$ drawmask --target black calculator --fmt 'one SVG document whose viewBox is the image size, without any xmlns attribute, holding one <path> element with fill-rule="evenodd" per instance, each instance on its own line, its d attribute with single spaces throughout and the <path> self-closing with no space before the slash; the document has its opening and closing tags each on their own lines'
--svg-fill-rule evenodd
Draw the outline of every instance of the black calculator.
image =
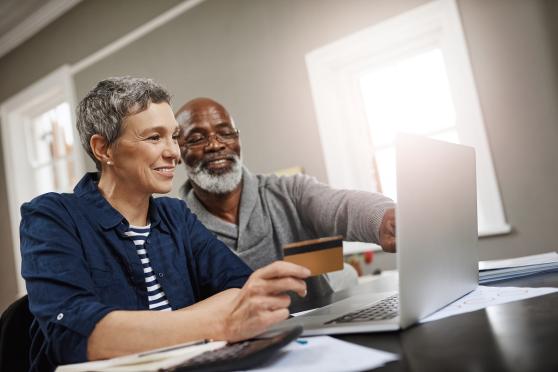
<svg viewBox="0 0 558 372">
<path fill-rule="evenodd" d="M 265 333 L 255 338 L 238 342 L 229 343 L 221 348 L 215 350 L 207 351 L 169 369 L 165 369 L 165 371 L 174 372 L 187 372 L 191 371 L 202 372 L 217 372 L 243 370 L 256 367 L 266 361 L 284 346 L 297 338 L 302 332 L 302 327 L 296 326 L 271 332 Z"/>
</svg>

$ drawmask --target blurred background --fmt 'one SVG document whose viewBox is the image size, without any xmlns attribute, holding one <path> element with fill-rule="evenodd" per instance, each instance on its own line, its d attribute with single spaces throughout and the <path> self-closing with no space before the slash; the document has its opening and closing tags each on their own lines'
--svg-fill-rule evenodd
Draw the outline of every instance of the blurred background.
<svg viewBox="0 0 558 372">
<path fill-rule="evenodd" d="M 19 273 L 19 205 L 47 191 L 70 191 L 84 172 L 95 168 L 84 153 L 75 132 L 73 113 L 76 104 L 98 81 L 109 76 L 128 75 L 154 78 L 171 91 L 175 110 L 188 100 L 200 96 L 212 97 L 228 108 L 241 132 L 243 162 L 254 172 L 269 173 L 293 167 L 335 187 L 380 191 L 396 199 L 394 173 L 393 139 L 396 131 L 409 132 L 474 146 L 477 154 L 480 259 L 504 258 L 556 250 L 554 231 L 558 220 L 558 103 L 558 0 L 116 0 L 0 0 L 0 201 L 0 311 L 25 291 Z M 395 257 L 368 245 L 346 244 L 347 258 L 367 272 L 395 268 Z M 176 196 L 185 176 L 181 168 L 177 175 L 172 195 Z"/>
</svg>

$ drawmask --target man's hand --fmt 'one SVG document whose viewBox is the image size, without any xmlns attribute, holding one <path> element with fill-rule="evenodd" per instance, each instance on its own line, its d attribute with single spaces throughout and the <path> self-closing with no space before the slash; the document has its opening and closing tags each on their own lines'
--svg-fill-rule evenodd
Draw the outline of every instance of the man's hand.
<svg viewBox="0 0 558 372">
<path fill-rule="evenodd" d="M 307 291 L 304 279 L 310 276 L 310 270 L 301 266 L 282 261 L 277 261 L 269 265 L 259 269 L 253 273 L 230 305 L 224 319 L 223 338 L 228 341 L 238 341 L 252 337 L 264 331 L 270 326 L 288 317 L 289 313 L 290 297 L 285 293 L 292 290 L 300 296 L 304 297 Z"/>
<path fill-rule="evenodd" d="M 386 210 L 383 217 L 382 222 L 379 229 L 379 241 L 381 246 L 384 251 L 393 253 L 396 252 L 396 237 L 395 239 L 396 232 L 395 213 L 395 209 L 391 208 Z"/>
</svg>

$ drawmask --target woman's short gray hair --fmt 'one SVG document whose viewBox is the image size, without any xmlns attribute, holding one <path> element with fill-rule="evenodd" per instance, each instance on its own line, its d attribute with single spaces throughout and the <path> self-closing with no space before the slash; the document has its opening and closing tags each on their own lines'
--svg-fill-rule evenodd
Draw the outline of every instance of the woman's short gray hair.
<svg viewBox="0 0 558 372">
<path fill-rule="evenodd" d="M 151 79 L 126 77 L 113 77 L 99 82 L 80 102 L 76 110 L 77 128 L 83 147 L 96 164 L 97 169 L 101 171 L 101 165 L 91 149 L 90 142 L 91 137 L 96 134 L 103 136 L 107 141 L 109 145 L 114 143 L 121 134 L 123 120 L 130 115 L 136 114 L 146 109 L 150 103 L 158 103 L 165 102 L 170 104 L 170 95 L 167 90 Z"/>
</svg>

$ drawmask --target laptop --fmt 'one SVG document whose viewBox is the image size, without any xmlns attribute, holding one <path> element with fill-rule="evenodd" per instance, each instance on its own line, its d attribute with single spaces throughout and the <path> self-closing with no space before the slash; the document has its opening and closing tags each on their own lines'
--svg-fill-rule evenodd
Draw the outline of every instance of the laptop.
<svg viewBox="0 0 558 372">
<path fill-rule="evenodd" d="M 361 293 L 302 315 L 288 319 L 281 326 L 297 324 L 303 326 L 305 336 L 325 334 L 359 333 L 405 329 L 475 289 L 478 284 L 478 244 L 475 152 L 472 147 L 444 142 L 413 135 L 398 135 L 396 142 L 397 205 L 396 210 L 396 225 L 397 263 L 399 274 L 398 291 Z"/>
</svg>

